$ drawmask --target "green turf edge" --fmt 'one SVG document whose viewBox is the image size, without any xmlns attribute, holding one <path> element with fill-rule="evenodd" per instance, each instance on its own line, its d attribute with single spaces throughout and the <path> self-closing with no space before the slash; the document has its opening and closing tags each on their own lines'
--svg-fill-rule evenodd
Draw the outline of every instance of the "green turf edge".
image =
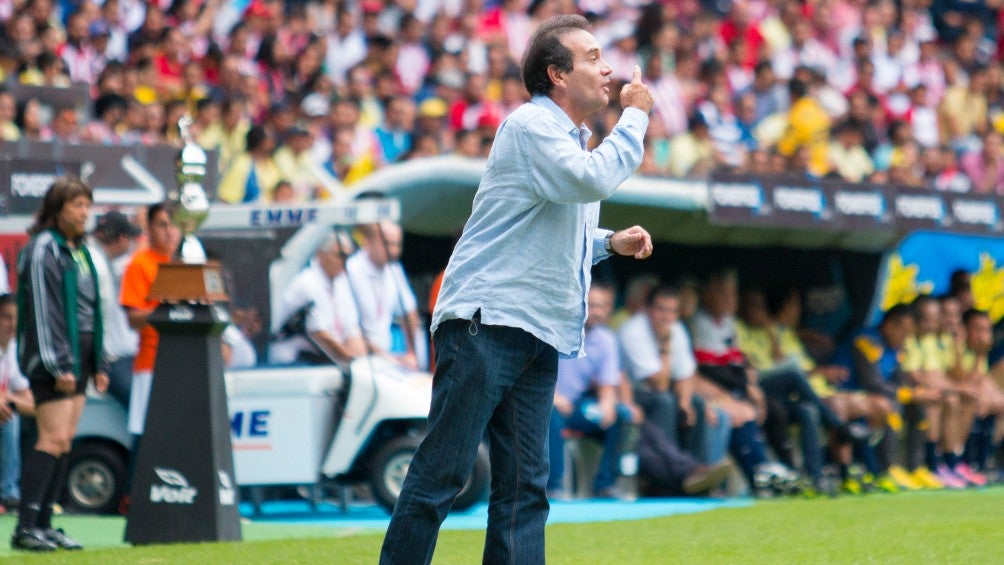
<svg viewBox="0 0 1004 565">
<path fill-rule="evenodd" d="M 1004 486 L 978 491 L 942 491 L 832 499 L 763 501 L 746 508 L 726 508 L 701 513 L 635 521 L 582 524 L 556 524 L 547 528 L 547 555 L 549 564 L 655 563 L 992 563 L 1004 557 L 1004 522 L 1000 518 L 1004 495 Z M 31 563 L 317 563 L 375 563 L 383 533 L 311 526 L 281 526 L 253 523 L 244 525 L 245 538 L 262 540 L 232 543 L 106 548 L 93 543 L 85 552 L 40 556 L 17 556 L 20 561 Z M 484 535 L 482 531 L 443 531 L 436 555 L 436 564 L 466 564 L 480 562 Z M 122 531 L 122 519 L 84 519 L 68 517 L 62 522 L 84 541 L 94 527 L 107 538 L 109 530 Z M 0 519 L 0 527 L 13 525 L 9 519 Z"/>
</svg>

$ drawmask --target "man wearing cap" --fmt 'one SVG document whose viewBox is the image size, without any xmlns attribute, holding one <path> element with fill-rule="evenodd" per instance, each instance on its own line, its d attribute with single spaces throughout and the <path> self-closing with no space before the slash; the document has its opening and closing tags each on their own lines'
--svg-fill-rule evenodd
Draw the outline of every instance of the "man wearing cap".
<svg viewBox="0 0 1004 565">
<path fill-rule="evenodd" d="M 87 243 L 97 274 L 100 296 L 119 297 L 124 266 L 124 259 L 130 252 L 135 240 L 141 233 L 141 228 L 130 222 L 125 215 L 117 211 L 110 211 L 99 218 Z M 104 354 L 109 363 L 109 392 L 124 408 L 128 409 L 132 377 L 132 368 L 138 345 L 138 335 L 130 326 L 125 310 L 115 299 L 102 300 L 102 313 L 104 333 L 103 342 Z"/>
<path fill-rule="evenodd" d="M 534 98 L 511 114 L 500 126 L 466 226 L 451 256 L 434 314 L 433 327 L 437 360 L 427 434 L 414 455 L 383 544 L 380 563 L 431 563 L 441 524 L 471 472 L 482 437 L 489 438 L 492 484 L 483 557 L 484 563 L 544 563 L 544 527 L 549 509 L 545 488 L 549 472 L 547 440 L 559 357 L 581 357 L 592 265 L 615 254 L 644 259 L 652 253 L 651 235 L 638 225 L 618 232 L 598 228 L 600 201 L 609 197 L 641 165 L 652 97 L 637 66 L 631 82 L 620 91 L 619 102 L 625 109 L 609 134 L 592 152 L 586 148 L 591 133 L 584 124 L 609 104 L 612 72 L 584 17 L 564 14 L 540 24 L 527 45 L 522 67 L 525 85 Z"/>
</svg>

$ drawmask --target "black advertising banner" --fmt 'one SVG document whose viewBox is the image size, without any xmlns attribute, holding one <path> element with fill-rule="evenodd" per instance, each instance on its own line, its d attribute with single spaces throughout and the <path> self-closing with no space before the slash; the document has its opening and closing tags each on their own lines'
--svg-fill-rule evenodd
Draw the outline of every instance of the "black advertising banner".
<svg viewBox="0 0 1004 565">
<path fill-rule="evenodd" d="M 876 230 L 880 229 L 950 231 L 992 235 L 1004 233 L 1000 212 L 1004 199 L 993 195 L 977 195 L 949 193 L 890 185 L 862 184 L 784 176 L 762 176 L 716 173 L 709 180 L 709 213 L 712 223 L 727 225 L 753 225 L 832 230 Z"/>
<path fill-rule="evenodd" d="M 954 221 L 950 228 L 955 231 L 978 233 L 990 233 L 999 234 L 1004 232 L 1000 210 L 1004 201 L 1000 198 L 988 195 L 946 194 L 945 197 L 949 216 Z"/>
<path fill-rule="evenodd" d="M 3 191 L 4 213 L 12 215 L 32 215 L 37 211 L 46 192 L 54 180 L 66 175 L 79 176 L 81 166 L 79 162 L 61 160 L 31 159 L 14 158 L 2 162 L 2 184 L 7 188 Z"/>
<path fill-rule="evenodd" d="M 69 144 L 20 141 L 16 142 L 0 142 L 0 215 L 32 215 L 37 209 L 41 198 L 54 178 L 68 174 L 82 178 L 95 190 L 95 203 L 115 205 L 145 205 L 165 200 L 168 192 L 177 189 L 175 162 L 181 149 L 170 145 L 147 146 L 143 145 L 119 146 L 88 144 Z M 217 167 L 218 151 L 207 151 L 208 164 L 203 186 L 208 198 L 214 199 L 219 178 Z"/>
</svg>

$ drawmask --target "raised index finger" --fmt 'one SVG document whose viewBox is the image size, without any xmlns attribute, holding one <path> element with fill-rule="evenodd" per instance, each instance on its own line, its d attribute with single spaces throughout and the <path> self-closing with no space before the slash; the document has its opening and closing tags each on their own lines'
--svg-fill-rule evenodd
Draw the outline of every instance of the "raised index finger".
<svg viewBox="0 0 1004 565">
<path fill-rule="evenodd" d="M 632 83 L 637 84 L 641 84 L 641 79 L 642 75 L 640 65 L 635 65 L 633 74 Z"/>
</svg>

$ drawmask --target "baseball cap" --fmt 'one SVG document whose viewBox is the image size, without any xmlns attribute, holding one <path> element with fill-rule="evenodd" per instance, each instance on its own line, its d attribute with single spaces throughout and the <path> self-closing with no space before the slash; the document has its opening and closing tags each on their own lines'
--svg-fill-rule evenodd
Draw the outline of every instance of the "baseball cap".
<svg viewBox="0 0 1004 565">
<path fill-rule="evenodd" d="M 110 238 L 116 238 L 124 235 L 130 237 L 134 237 L 139 236 L 142 232 L 141 228 L 137 225 L 130 222 L 126 216 L 120 212 L 116 211 L 111 211 L 101 216 L 97 219 L 94 231 Z"/>
</svg>

